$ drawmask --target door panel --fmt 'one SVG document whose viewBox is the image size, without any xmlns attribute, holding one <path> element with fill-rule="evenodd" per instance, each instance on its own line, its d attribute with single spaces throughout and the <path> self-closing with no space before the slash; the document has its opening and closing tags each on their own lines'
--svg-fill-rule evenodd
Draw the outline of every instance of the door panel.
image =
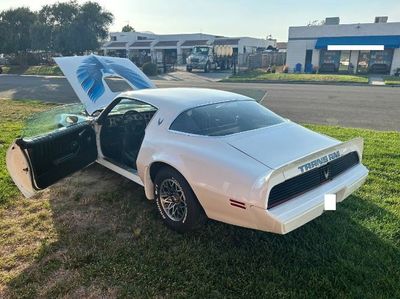
<svg viewBox="0 0 400 299">
<path fill-rule="evenodd" d="M 58 130 L 45 136 L 32 139 L 20 139 L 15 142 L 24 152 L 29 158 L 29 162 L 33 179 L 33 185 L 36 190 L 43 189 L 51 185 L 60 179 L 65 177 L 77 171 L 94 162 L 97 158 L 96 138 L 94 130 L 91 124 L 84 122 L 62 130 Z"/>
</svg>

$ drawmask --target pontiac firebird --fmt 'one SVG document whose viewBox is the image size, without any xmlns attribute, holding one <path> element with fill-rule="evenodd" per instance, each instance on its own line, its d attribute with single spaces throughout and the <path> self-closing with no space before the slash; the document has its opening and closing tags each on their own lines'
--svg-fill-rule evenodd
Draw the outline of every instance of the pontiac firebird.
<svg viewBox="0 0 400 299">
<path fill-rule="evenodd" d="M 50 129 L 39 119 L 34 130 L 13 143 L 7 153 L 7 166 L 12 179 L 24 195 L 28 197 L 76 171 L 96 162 L 143 186 L 147 198 L 156 202 L 159 213 L 167 226 L 179 232 L 186 232 L 198 227 L 208 218 L 235 225 L 281 234 L 288 233 L 324 213 L 325 194 L 333 195 L 337 202 L 341 202 L 363 184 L 369 171 L 362 164 L 363 141 L 359 138 L 344 143 L 312 131 L 279 116 L 246 96 L 228 92 L 208 89 L 182 88 L 159 89 L 128 59 L 92 56 L 56 58 L 56 60 L 83 104 L 86 113 L 61 113 L 52 118 L 56 124 Z M 121 93 L 114 93 L 103 78 L 117 76 L 124 79 L 135 90 Z"/>
</svg>

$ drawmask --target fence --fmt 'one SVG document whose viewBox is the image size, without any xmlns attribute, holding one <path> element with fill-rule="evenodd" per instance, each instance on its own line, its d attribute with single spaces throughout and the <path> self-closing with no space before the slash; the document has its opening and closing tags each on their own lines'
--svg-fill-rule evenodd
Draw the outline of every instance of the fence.
<svg viewBox="0 0 400 299">
<path fill-rule="evenodd" d="M 248 58 L 248 68 L 251 69 L 261 68 L 265 68 L 271 65 L 280 66 L 284 65 L 286 62 L 286 53 L 282 52 L 270 52 L 266 53 L 262 53 L 250 54 Z"/>
</svg>

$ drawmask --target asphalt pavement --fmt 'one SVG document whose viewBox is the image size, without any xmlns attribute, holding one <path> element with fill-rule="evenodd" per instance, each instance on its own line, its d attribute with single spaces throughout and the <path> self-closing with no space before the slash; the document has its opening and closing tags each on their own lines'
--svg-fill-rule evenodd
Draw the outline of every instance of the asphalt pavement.
<svg viewBox="0 0 400 299">
<path fill-rule="evenodd" d="M 265 94 L 263 104 L 268 108 L 284 117 L 300 123 L 326 124 L 353 127 L 367 128 L 381 130 L 395 130 L 400 131 L 400 88 L 394 87 L 332 85 L 257 83 L 225 83 L 187 78 L 186 80 L 154 80 L 156 85 L 163 88 L 174 87 L 195 87 L 212 88 L 231 91 L 244 94 L 260 100 Z M 72 89 L 64 77 L 0 75 L 0 98 L 23 99 L 39 99 L 45 101 L 61 103 L 70 103 L 78 101 Z"/>
</svg>

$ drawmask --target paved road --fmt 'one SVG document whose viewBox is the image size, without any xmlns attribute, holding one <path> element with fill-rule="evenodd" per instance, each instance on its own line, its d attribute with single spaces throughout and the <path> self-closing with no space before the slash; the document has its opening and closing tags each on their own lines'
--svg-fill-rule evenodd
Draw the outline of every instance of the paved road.
<svg viewBox="0 0 400 299">
<path fill-rule="evenodd" d="M 171 87 L 186 86 L 214 88 L 232 91 L 260 98 L 267 92 L 267 95 L 263 102 L 267 107 L 281 115 L 296 122 L 304 123 L 333 124 L 343 126 L 368 128 L 382 130 L 395 130 L 400 131 L 400 88 L 361 86 L 317 85 L 299 84 L 269 84 L 247 83 L 223 83 L 203 81 L 189 81 L 155 80 L 156 85 L 160 87 Z M 78 101 L 72 89 L 63 77 L 45 77 L 0 75 L 0 98 L 27 99 L 40 99 L 53 102 L 68 103 Z"/>
</svg>

